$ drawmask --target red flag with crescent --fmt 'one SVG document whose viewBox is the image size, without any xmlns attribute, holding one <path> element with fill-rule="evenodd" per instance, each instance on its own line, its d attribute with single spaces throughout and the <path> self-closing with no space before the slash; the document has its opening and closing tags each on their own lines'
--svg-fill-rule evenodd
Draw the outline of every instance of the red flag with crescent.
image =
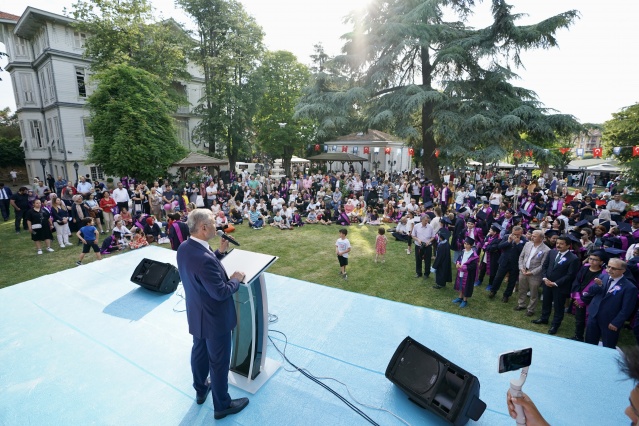
<svg viewBox="0 0 639 426">
<path fill-rule="evenodd" d="M 320 151 L 320 146 L 319 144 L 315 144 L 314 149 L 316 152 L 319 151 Z"/>
<path fill-rule="evenodd" d="M 414 157 L 414 150 L 413 148 L 409 148 L 408 151 L 408 155 L 412 157 L 413 155 Z"/>
<path fill-rule="evenodd" d="M 639 146 L 634 146 L 633 148 L 632 155 L 635 156 L 639 156 Z"/>
<path fill-rule="evenodd" d="M 367 146 L 365 146 L 363 150 L 364 154 L 369 154 L 370 152 L 370 148 Z"/>
<path fill-rule="evenodd" d="M 594 148 L 593 151 L 593 157 L 596 158 L 600 158 L 602 155 L 602 148 Z"/>
<path fill-rule="evenodd" d="M 386 147 L 384 150 L 385 154 L 389 155 L 391 153 L 391 149 L 390 147 Z"/>
<path fill-rule="evenodd" d="M 347 146 L 342 146 L 342 152 L 347 152 L 348 148 Z"/>
<path fill-rule="evenodd" d="M 437 148 L 434 152 L 435 157 L 438 158 L 440 154 L 440 150 L 438 149 Z"/>
<path fill-rule="evenodd" d="M 561 148 L 558 150 L 562 153 L 560 154 L 566 154 L 566 151 L 567 153 L 570 149 L 571 148 L 567 148 L 563 147 L 565 148 Z"/>
</svg>

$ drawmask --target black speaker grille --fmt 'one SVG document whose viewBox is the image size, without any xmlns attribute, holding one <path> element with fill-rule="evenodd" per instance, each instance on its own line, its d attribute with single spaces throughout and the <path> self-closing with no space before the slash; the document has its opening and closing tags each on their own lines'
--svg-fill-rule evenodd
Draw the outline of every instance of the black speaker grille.
<svg viewBox="0 0 639 426">
<path fill-rule="evenodd" d="M 437 381 L 440 369 L 440 365 L 437 360 L 413 345 L 409 345 L 402 355 L 396 368 L 394 377 L 397 381 L 418 394 L 422 395 L 430 391 Z"/>
</svg>

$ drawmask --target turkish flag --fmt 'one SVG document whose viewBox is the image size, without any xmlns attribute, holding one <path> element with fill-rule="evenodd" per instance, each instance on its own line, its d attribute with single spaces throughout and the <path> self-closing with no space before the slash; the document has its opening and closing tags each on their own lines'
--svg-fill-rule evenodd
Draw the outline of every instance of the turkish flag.
<svg viewBox="0 0 639 426">
<path fill-rule="evenodd" d="M 639 146 L 634 146 L 633 148 L 632 155 L 635 156 L 639 156 Z"/>
<path fill-rule="evenodd" d="M 521 152 L 519 150 L 515 150 L 513 156 L 517 159 L 521 158 Z"/>
<path fill-rule="evenodd" d="M 391 149 L 390 147 L 386 147 L 384 151 L 387 155 L 391 153 Z"/>
<path fill-rule="evenodd" d="M 367 146 L 365 146 L 363 150 L 364 154 L 369 154 L 370 150 L 371 149 Z"/>
<path fill-rule="evenodd" d="M 342 146 L 342 152 L 347 152 L 348 147 L 346 146 Z"/>
<path fill-rule="evenodd" d="M 593 157 L 596 158 L 600 158 L 602 155 L 602 148 L 594 148 L 593 151 Z"/>
<path fill-rule="evenodd" d="M 434 153 L 435 157 L 437 157 L 438 158 L 440 154 L 440 150 L 438 149 L 436 149 Z"/>
<path fill-rule="evenodd" d="M 532 159 L 533 155 L 533 150 L 527 150 L 525 153 L 525 154 L 527 157 L 531 157 Z"/>
<path fill-rule="evenodd" d="M 561 148 L 558 150 L 562 153 L 560 154 L 566 154 L 566 152 L 567 152 L 571 149 L 569 148 Z"/>
<path fill-rule="evenodd" d="M 319 144 L 315 144 L 314 150 L 317 152 L 318 151 L 320 151 L 320 146 Z"/>
<path fill-rule="evenodd" d="M 408 151 L 408 155 L 412 157 L 413 155 L 414 157 L 414 150 L 413 148 L 409 148 Z"/>
</svg>

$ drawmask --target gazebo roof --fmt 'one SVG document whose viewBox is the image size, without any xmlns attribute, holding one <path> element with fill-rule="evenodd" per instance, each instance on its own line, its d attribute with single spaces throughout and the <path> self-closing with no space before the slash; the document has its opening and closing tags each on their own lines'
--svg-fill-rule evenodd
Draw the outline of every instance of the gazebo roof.
<svg viewBox="0 0 639 426">
<path fill-rule="evenodd" d="M 325 153 L 310 157 L 309 158 L 310 161 L 323 161 L 346 162 L 364 162 L 368 161 L 367 159 L 350 153 L 341 152 L 337 153 Z"/>
<path fill-rule="evenodd" d="M 190 152 L 185 158 L 173 164 L 172 166 L 179 167 L 190 167 L 213 166 L 220 166 L 229 164 L 227 160 L 220 159 L 195 152 Z"/>
</svg>

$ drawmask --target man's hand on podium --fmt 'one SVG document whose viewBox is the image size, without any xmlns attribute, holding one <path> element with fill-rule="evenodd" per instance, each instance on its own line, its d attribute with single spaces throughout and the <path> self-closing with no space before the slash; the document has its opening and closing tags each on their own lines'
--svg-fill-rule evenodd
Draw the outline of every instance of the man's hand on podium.
<svg viewBox="0 0 639 426">
<path fill-rule="evenodd" d="M 246 275 L 245 273 L 238 271 L 237 271 L 232 274 L 231 279 L 237 279 L 241 282 L 244 282 Z"/>
</svg>

